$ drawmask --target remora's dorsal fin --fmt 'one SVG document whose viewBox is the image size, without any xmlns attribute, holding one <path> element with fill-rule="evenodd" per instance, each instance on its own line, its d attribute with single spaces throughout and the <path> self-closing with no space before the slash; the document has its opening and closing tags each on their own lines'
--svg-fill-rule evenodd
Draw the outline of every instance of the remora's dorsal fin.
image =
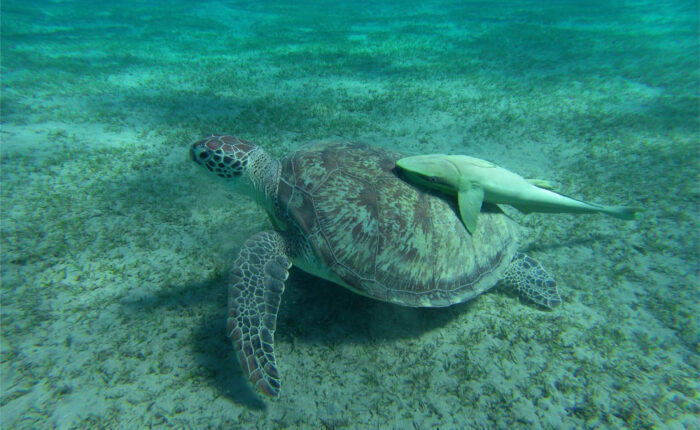
<svg viewBox="0 0 700 430">
<path fill-rule="evenodd" d="M 484 190 L 479 186 L 471 185 L 459 190 L 458 195 L 458 202 L 461 218 L 468 231 L 473 234 L 477 226 L 479 216 L 484 197 Z"/>
</svg>

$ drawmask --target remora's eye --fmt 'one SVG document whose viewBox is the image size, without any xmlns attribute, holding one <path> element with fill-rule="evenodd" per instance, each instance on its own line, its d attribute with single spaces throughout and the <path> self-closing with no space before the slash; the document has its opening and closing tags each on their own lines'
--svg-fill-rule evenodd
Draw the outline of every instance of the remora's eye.
<svg viewBox="0 0 700 430">
<path fill-rule="evenodd" d="M 433 183 L 437 183 L 438 182 L 438 178 L 434 176 L 432 176 L 428 178 L 429 181 Z"/>
</svg>

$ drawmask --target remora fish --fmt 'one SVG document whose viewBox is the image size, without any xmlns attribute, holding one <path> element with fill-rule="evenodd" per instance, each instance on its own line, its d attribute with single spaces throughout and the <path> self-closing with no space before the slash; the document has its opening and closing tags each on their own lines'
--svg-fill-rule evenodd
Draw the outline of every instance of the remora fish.
<svg viewBox="0 0 700 430">
<path fill-rule="evenodd" d="M 629 220 L 634 218 L 634 214 L 642 209 L 638 207 L 626 206 L 610 206 L 586 202 L 568 197 L 549 190 L 546 181 L 524 179 L 519 175 L 485 160 L 463 155 L 430 154 L 406 157 L 397 161 L 397 166 L 405 171 L 408 179 L 412 182 L 453 194 L 457 194 L 461 218 L 470 233 L 475 230 L 483 201 L 495 204 L 508 204 L 525 213 L 536 212 L 561 213 L 603 213 L 613 217 Z"/>
</svg>

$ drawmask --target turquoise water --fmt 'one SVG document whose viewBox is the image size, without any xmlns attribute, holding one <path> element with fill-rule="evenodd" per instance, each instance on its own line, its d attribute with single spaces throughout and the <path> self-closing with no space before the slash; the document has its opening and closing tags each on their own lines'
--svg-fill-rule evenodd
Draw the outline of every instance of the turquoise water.
<svg viewBox="0 0 700 430">
<path fill-rule="evenodd" d="M 699 252 L 698 7 L 696 2 L 455 2 L 82 2 L 5 0 L 1 7 L 0 219 L 1 243 L 0 427 L 5 428 L 604 428 L 699 428 Z M 564 302 L 556 311 L 546 311 L 498 287 L 462 305 L 439 309 L 404 308 L 365 298 L 293 269 L 281 303 L 275 345 L 283 386 L 279 400 L 267 400 L 248 387 L 226 335 L 226 278 L 244 239 L 271 224 L 253 202 L 206 175 L 187 159 L 190 143 L 212 133 L 234 134 L 263 146 L 276 158 L 310 140 L 339 136 L 412 153 L 452 152 L 485 158 L 524 176 L 549 180 L 561 193 L 606 204 L 637 204 L 647 210 L 630 222 L 589 215 L 509 214 L 526 228 L 521 246 L 556 275 Z"/>
</svg>

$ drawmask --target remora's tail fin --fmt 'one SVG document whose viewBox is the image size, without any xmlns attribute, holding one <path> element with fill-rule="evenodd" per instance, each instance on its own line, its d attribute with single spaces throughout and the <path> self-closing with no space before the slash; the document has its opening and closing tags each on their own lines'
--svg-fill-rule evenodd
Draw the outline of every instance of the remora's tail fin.
<svg viewBox="0 0 700 430">
<path fill-rule="evenodd" d="M 633 206 L 601 206 L 601 211 L 613 217 L 625 220 L 630 220 L 634 219 L 636 213 L 644 210 L 644 208 Z"/>
</svg>

